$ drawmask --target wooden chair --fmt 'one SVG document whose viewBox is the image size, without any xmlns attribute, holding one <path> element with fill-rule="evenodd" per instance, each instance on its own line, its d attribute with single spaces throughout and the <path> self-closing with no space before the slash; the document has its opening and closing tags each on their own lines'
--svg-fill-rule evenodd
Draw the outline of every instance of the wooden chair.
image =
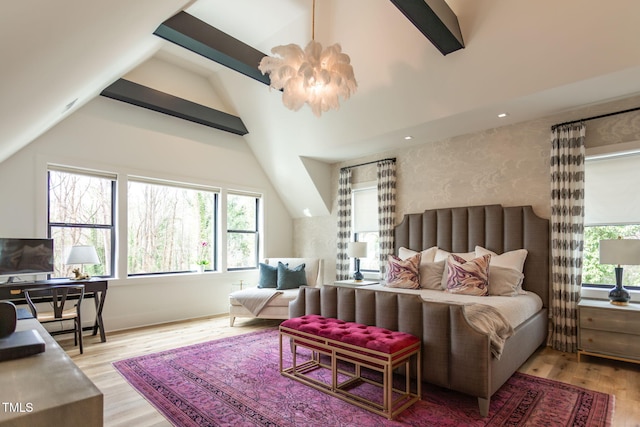
<svg viewBox="0 0 640 427">
<path fill-rule="evenodd" d="M 41 323 L 48 323 L 66 320 L 74 320 L 74 345 L 79 345 L 80 354 L 83 354 L 82 326 L 81 317 L 81 304 L 84 297 L 85 286 L 81 284 L 71 284 L 69 285 L 56 285 L 25 289 L 24 294 L 33 316 Z M 43 301 L 51 304 L 52 310 L 45 311 L 37 309 L 36 304 Z M 73 302 L 67 300 L 76 301 L 72 308 L 65 308 L 65 304 Z"/>
</svg>

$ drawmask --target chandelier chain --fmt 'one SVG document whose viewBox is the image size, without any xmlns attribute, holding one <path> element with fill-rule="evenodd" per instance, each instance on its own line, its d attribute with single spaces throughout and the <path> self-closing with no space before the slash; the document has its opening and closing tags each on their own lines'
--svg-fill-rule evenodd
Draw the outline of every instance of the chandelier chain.
<svg viewBox="0 0 640 427">
<path fill-rule="evenodd" d="M 315 39 L 315 6 L 316 0 L 313 0 L 312 5 L 312 36 L 311 40 L 314 41 Z"/>
</svg>

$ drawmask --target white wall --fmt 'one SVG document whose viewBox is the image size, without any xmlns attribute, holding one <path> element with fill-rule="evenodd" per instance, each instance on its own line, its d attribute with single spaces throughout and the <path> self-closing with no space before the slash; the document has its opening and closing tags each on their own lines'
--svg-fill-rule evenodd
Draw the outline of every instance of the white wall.
<svg viewBox="0 0 640 427">
<path fill-rule="evenodd" d="M 395 150 L 336 164 L 332 174 L 332 210 L 329 216 L 294 219 L 294 250 L 298 256 L 323 258 L 325 267 L 324 281 L 334 281 L 335 274 L 337 207 L 336 199 L 339 168 L 391 157 L 396 157 L 397 184 L 396 191 L 396 223 L 400 222 L 405 214 L 418 213 L 428 209 L 501 203 L 505 206 L 531 205 L 538 216 L 550 218 L 550 178 L 549 165 L 550 143 L 550 126 L 564 122 L 629 109 L 640 105 L 640 96 L 635 96 L 532 121 L 515 124 L 438 141 L 407 147 L 400 146 Z M 588 121 L 585 145 L 591 147 L 611 145 L 640 140 L 640 111 Z M 353 168 L 352 183 L 376 181 L 376 165 Z"/>
<path fill-rule="evenodd" d="M 263 194 L 264 222 L 263 255 L 269 257 L 293 256 L 293 231 L 291 218 L 250 149 L 241 137 L 99 96 L 0 165 L 0 237 L 46 237 L 46 170 L 48 162 L 117 173 L 121 176 L 132 174 L 216 186 L 225 190 L 246 190 Z M 107 331 L 228 312 L 228 296 L 233 282 L 255 280 L 258 272 L 230 272 L 126 278 L 125 268 L 120 268 L 116 279 L 110 281 L 104 316 Z M 122 247 L 117 251 L 120 266 L 126 266 L 126 253 Z M 118 215 L 126 215 L 126 206 L 117 206 Z M 92 319 L 89 313 L 84 319 Z"/>
</svg>

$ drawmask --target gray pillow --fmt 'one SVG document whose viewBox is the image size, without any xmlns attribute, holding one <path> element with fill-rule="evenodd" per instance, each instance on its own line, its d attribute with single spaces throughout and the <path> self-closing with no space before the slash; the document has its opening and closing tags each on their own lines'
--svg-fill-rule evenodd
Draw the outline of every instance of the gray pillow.
<svg viewBox="0 0 640 427">
<path fill-rule="evenodd" d="M 495 266 L 490 266 L 489 271 L 489 295 L 494 296 L 515 296 L 526 293 L 522 289 L 522 284 L 524 277 L 522 273 L 514 269 Z"/>
<path fill-rule="evenodd" d="M 421 288 L 426 289 L 442 290 L 442 280 L 445 269 L 446 259 L 441 261 L 435 262 L 421 263 L 419 270 L 420 270 L 420 282 Z"/>
<path fill-rule="evenodd" d="M 278 271 L 277 267 L 262 263 L 259 263 L 259 273 L 258 288 L 277 288 L 277 275 Z"/>
<path fill-rule="evenodd" d="M 293 289 L 297 288 L 302 285 L 307 285 L 305 268 L 305 264 L 303 263 L 289 270 L 288 266 L 279 262 L 277 269 L 277 285 L 276 289 L 280 290 Z"/>
</svg>

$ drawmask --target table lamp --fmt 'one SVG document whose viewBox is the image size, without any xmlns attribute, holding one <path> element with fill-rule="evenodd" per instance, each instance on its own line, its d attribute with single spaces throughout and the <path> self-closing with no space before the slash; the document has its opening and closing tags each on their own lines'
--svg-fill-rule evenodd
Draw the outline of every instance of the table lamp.
<svg viewBox="0 0 640 427">
<path fill-rule="evenodd" d="M 81 270 L 84 270 L 84 265 L 87 264 L 93 265 L 100 264 L 100 261 L 96 251 L 95 247 L 90 245 L 81 245 L 77 246 L 72 246 L 67 257 L 66 263 L 67 265 L 74 264 L 81 264 Z M 83 276 L 84 279 L 90 277 L 82 271 L 75 276 Z"/>
<path fill-rule="evenodd" d="M 363 275 L 360 271 L 360 259 L 367 256 L 367 242 L 349 242 L 347 246 L 347 255 L 352 258 L 354 258 L 355 267 L 354 278 L 354 282 L 361 282 L 363 279 Z"/>
<path fill-rule="evenodd" d="M 628 305 L 630 298 L 630 293 L 622 286 L 623 269 L 621 265 L 640 265 L 640 239 L 627 239 L 618 238 L 618 239 L 600 240 L 600 264 L 612 264 L 616 265 L 615 269 L 616 285 L 609 293 L 609 299 L 611 304 L 618 305 Z"/>
</svg>

